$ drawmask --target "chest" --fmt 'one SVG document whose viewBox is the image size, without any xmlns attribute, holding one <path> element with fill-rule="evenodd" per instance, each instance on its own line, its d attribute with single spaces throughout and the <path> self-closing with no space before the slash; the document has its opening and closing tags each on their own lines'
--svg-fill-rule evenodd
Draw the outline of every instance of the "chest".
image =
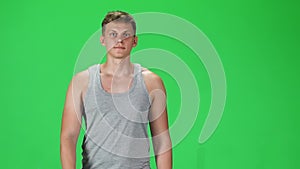
<svg viewBox="0 0 300 169">
<path fill-rule="evenodd" d="M 132 86 L 134 77 L 132 76 L 117 76 L 105 75 L 101 74 L 100 76 L 101 80 L 100 80 L 102 88 L 107 92 L 112 93 L 123 93 L 129 91 Z"/>
</svg>

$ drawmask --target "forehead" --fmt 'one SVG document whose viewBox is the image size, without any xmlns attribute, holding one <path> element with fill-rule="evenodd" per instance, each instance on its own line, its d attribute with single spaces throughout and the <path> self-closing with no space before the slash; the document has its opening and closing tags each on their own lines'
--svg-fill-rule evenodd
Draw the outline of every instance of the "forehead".
<svg viewBox="0 0 300 169">
<path fill-rule="evenodd" d="M 114 21 L 111 22 L 105 25 L 105 30 L 108 31 L 113 31 L 111 30 L 118 31 L 128 31 L 132 32 L 134 31 L 132 25 L 129 23 Z"/>
</svg>

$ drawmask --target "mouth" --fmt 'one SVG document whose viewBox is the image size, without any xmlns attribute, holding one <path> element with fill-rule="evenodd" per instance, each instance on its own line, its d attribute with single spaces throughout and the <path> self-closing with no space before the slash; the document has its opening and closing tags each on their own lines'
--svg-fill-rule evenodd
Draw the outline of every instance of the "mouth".
<svg viewBox="0 0 300 169">
<path fill-rule="evenodd" d="M 120 46 L 116 46 L 112 48 L 116 49 L 120 49 L 124 50 L 126 48 L 121 46 Z"/>
</svg>

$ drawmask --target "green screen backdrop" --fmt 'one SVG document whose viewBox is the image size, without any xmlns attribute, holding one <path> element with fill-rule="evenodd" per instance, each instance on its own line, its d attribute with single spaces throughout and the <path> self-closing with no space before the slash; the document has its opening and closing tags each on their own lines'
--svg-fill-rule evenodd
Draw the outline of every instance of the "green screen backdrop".
<svg viewBox="0 0 300 169">
<path fill-rule="evenodd" d="M 148 49 L 160 49 L 173 54 L 171 59 L 157 55 L 153 56 L 153 66 L 148 68 L 163 78 L 167 90 L 169 122 L 171 126 L 178 124 L 178 119 L 187 122 L 190 128 L 187 132 L 181 131 L 180 125 L 170 133 L 172 137 L 183 136 L 173 147 L 173 169 L 295 169 L 300 168 L 300 132 L 300 108 L 299 50 L 300 24 L 299 2 L 290 0 L 284 1 L 259 0 L 245 1 L 201 1 L 197 0 L 175 1 L 166 0 L 162 1 L 154 0 L 105 1 L 97 0 L 86 1 L 54 0 L 50 1 L 22 1 L 0 1 L 0 30 L 1 48 L 0 52 L 1 90 L 1 168 L 18 169 L 52 169 L 61 168 L 59 155 L 61 118 L 67 87 L 74 73 L 74 69 L 83 46 L 94 33 L 99 30 L 102 19 L 109 10 L 124 10 L 134 15 L 147 12 L 161 13 L 180 18 L 192 24 L 206 36 L 216 51 L 223 67 L 218 67 L 225 74 L 226 84 L 224 90 L 214 91 L 210 74 L 205 63 L 196 52 L 192 50 L 190 45 L 178 39 L 161 34 L 149 33 L 140 34 L 138 45 L 133 51 L 132 61 L 143 61 L 143 57 L 134 57 L 141 51 Z M 225 107 L 216 129 L 206 141 L 200 142 L 199 137 L 211 108 L 213 95 L 221 92 L 226 93 Z M 189 69 L 197 88 L 187 90 L 191 93 L 187 99 L 182 84 L 189 81 L 182 78 L 178 80 L 176 70 L 183 70 L 179 64 L 175 64 L 174 58 L 180 58 Z M 148 22 L 153 28 L 169 28 L 165 31 L 186 30 L 187 39 L 191 39 L 193 32 L 179 25 L 163 23 L 153 18 Z M 81 168 L 81 143 L 83 136 L 83 130 L 78 141 L 77 160 L 77 168 Z M 159 63 L 162 61 L 167 62 L 174 72 L 162 69 Z M 181 111 L 182 106 L 197 103 L 190 108 L 197 111 Z M 214 84 L 224 84 L 221 78 L 214 77 Z M 188 118 L 195 114 L 194 122 L 189 124 Z M 153 156 L 151 160 L 151 168 L 156 168 Z M 199 41 L 199 51 L 206 51 Z M 140 26 L 137 21 L 137 32 L 141 31 Z M 153 50 L 150 54 L 156 54 Z"/>
</svg>

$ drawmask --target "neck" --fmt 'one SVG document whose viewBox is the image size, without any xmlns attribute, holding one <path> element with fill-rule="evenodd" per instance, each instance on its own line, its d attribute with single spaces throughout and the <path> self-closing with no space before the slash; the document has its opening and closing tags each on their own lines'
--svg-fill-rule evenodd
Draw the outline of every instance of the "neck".
<svg viewBox="0 0 300 169">
<path fill-rule="evenodd" d="M 121 76 L 128 75 L 132 74 L 133 70 L 133 65 L 130 61 L 130 57 L 129 56 L 122 58 L 116 58 L 107 56 L 107 60 L 103 65 L 102 70 L 101 72 L 115 76 Z"/>
</svg>

